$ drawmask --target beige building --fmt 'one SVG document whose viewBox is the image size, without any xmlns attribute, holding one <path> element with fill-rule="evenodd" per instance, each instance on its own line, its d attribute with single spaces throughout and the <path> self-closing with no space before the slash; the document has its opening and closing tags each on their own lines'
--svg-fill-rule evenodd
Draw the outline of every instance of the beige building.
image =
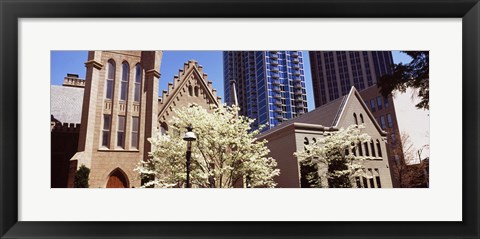
<svg viewBox="0 0 480 239">
<path fill-rule="evenodd" d="M 375 118 L 356 89 L 353 86 L 348 94 L 321 106 L 312 111 L 294 119 L 288 121 L 276 127 L 262 133 L 258 138 L 269 140 L 267 145 L 270 150 L 270 156 L 276 159 L 281 173 L 275 180 L 279 185 L 276 187 L 291 188 L 297 188 L 302 187 L 302 176 L 300 163 L 294 155 L 294 152 L 304 150 L 305 145 L 319 140 L 328 132 L 335 131 L 341 128 L 345 128 L 353 124 L 364 124 L 363 132 L 368 134 L 373 140 L 369 143 L 363 144 L 360 148 L 356 147 L 357 155 L 366 156 L 368 160 L 363 161 L 364 168 L 367 174 L 372 177 L 366 178 L 358 178 L 352 183 L 354 187 L 371 188 L 392 188 L 392 182 L 387 155 L 386 140 L 387 134 L 376 121 Z M 327 179 L 325 174 L 327 169 L 324 166 L 318 169 L 319 175 L 322 179 L 322 187 L 328 187 Z"/>
<path fill-rule="evenodd" d="M 195 103 L 205 107 L 209 104 L 218 104 L 219 100 L 211 82 L 206 80 L 207 76 L 200 65 L 194 61 L 188 61 L 169 85 L 168 89 L 159 97 L 158 90 L 159 72 L 162 55 L 162 51 L 90 51 L 86 64 L 86 76 L 77 153 L 70 159 L 70 167 L 68 179 L 68 187 L 73 187 L 74 175 L 75 171 L 82 165 L 90 168 L 89 185 L 93 188 L 115 187 L 119 188 L 139 187 L 142 183 L 138 174 L 133 170 L 140 161 L 146 159 L 151 146 L 147 140 L 160 128 L 168 130 L 168 122 L 172 115 L 173 109 Z"/>
<path fill-rule="evenodd" d="M 387 132 L 388 144 L 387 149 L 388 159 L 391 166 L 390 170 L 394 187 L 403 187 L 408 186 L 402 184 L 399 173 L 399 167 L 405 166 L 402 144 L 393 100 L 392 96 L 384 97 L 380 94 L 379 90 L 376 85 L 379 78 L 384 75 L 388 74 L 392 74 L 393 57 L 391 51 L 309 51 L 315 107 L 319 107 L 349 93 L 350 88 L 353 86 L 359 91 L 366 104 L 383 130 Z"/>
</svg>

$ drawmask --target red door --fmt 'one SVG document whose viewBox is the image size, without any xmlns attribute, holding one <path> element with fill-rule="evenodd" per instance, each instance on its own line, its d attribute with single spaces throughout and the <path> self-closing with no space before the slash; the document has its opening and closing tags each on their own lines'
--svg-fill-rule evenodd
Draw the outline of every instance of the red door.
<svg viewBox="0 0 480 239">
<path fill-rule="evenodd" d="M 124 175 L 121 171 L 117 169 L 111 174 L 107 183 L 107 188 L 127 188 L 128 186 L 128 181 Z"/>
</svg>

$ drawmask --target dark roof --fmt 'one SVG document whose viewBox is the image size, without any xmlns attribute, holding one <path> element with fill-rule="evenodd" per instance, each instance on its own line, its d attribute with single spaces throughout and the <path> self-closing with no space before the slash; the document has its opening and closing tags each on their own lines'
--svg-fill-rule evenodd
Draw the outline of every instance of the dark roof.
<svg viewBox="0 0 480 239">
<path fill-rule="evenodd" d="M 57 121 L 63 123 L 80 123 L 81 121 L 82 108 L 84 92 L 84 88 L 73 87 L 54 85 L 52 85 L 50 95 L 51 93 L 50 100 L 51 98 L 50 107 L 52 121 Z"/>
<path fill-rule="evenodd" d="M 327 127 L 331 127 L 335 125 L 338 120 L 339 115 L 341 112 L 344 105 L 344 100 L 346 100 L 349 95 L 345 95 L 335 100 L 321 106 L 305 114 L 282 123 L 277 126 L 263 132 L 258 136 L 261 137 L 267 135 L 280 130 L 289 126 L 295 123 L 301 123 L 314 124 L 321 125 Z"/>
</svg>

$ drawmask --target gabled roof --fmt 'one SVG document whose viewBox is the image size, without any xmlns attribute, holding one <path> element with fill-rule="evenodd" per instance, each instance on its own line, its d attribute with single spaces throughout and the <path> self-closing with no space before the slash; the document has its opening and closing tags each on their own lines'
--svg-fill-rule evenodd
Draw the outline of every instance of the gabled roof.
<svg viewBox="0 0 480 239">
<path fill-rule="evenodd" d="M 343 109 L 345 101 L 348 96 L 343 96 L 335 100 L 321 106 L 307 113 L 295 118 L 289 120 L 260 134 L 259 137 L 263 137 L 269 134 L 276 132 L 293 124 L 296 123 L 314 124 L 329 127 L 336 125 L 336 121 L 338 120 L 339 116 Z"/>
<path fill-rule="evenodd" d="M 50 107 L 51 117 L 51 121 L 54 121 L 64 123 L 81 123 L 82 105 L 83 104 L 84 88 L 64 86 L 55 85 L 51 85 L 50 93 L 51 95 Z"/>
<path fill-rule="evenodd" d="M 365 104 L 359 93 L 353 85 L 351 89 L 348 94 L 328 103 L 317 108 L 305 114 L 293 119 L 287 121 L 260 134 L 258 138 L 264 137 L 273 133 L 277 132 L 294 124 L 307 124 L 318 125 L 323 126 L 329 128 L 337 128 L 339 121 L 343 115 L 347 101 L 349 101 L 354 97 L 356 97 L 376 127 L 380 132 L 384 132 L 382 130 L 376 121 L 373 115 Z"/>
<path fill-rule="evenodd" d="M 355 96 L 371 121 L 379 132 L 383 135 L 386 136 L 387 133 L 381 129 L 381 127 L 377 121 L 376 120 L 373 114 L 365 103 L 365 102 L 358 91 L 357 91 L 355 87 L 352 86 L 352 87 L 348 95 L 346 96 L 349 98 L 345 99 L 348 101 L 351 98 Z M 338 119 L 339 119 L 343 116 L 344 110 L 344 108 L 342 108 L 342 110 L 339 114 Z M 338 120 L 334 126 L 335 127 L 339 126 L 338 125 Z"/>
<path fill-rule="evenodd" d="M 216 95 L 216 90 L 212 86 L 212 82 L 207 80 L 207 74 L 203 72 L 203 68 L 196 60 L 190 60 L 184 64 L 184 69 L 179 69 L 179 74 L 173 77 L 173 82 L 168 82 L 168 90 L 164 90 L 159 98 L 158 113 L 159 118 L 172 109 L 172 103 L 174 106 L 174 99 L 182 95 L 181 90 L 187 83 L 189 78 L 194 77 L 200 84 L 208 98 L 211 102 L 219 106 L 221 98 Z"/>
</svg>

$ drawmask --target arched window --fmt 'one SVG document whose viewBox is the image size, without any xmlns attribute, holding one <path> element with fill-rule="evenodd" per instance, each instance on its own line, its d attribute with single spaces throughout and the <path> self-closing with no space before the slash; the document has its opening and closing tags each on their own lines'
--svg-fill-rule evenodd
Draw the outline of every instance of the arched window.
<svg viewBox="0 0 480 239">
<path fill-rule="evenodd" d="M 375 146 L 373 139 L 372 139 L 370 143 L 370 146 L 373 158 L 374 157 L 376 157 Z"/>
<path fill-rule="evenodd" d="M 134 97 L 134 101 L 136 102 L 140 102 L 141 89 L 142 75 L 142 69 L 139 63 L 135 67 L 135 82 Z"/>
<path fill-rule="evenodd" d="M 380 141 L 377 139 L 376 141 L 377 149 L 379 157 L 382 157 L 382 153 Z"/>
<path fill-rule="evenodd" d="M 164 135 L 162 134 L 167 134 L 168 130 L 168 125 L 164 122 L 162 122 L 160 126 L 161 134 Z"/>
<path fill-rule="evenodd" d="M 191 85 L 188 87 L 189 95 L 192 96 L 193 96 L 193 87 Z"/>
<path fill-rule="evenodd" d="M 109 60 L 107 66 L 107 74 L 105 96 L 106 99 L 112 99 L 113 95 L 114 82 L 115 76 L 115 63 L 113 60 Z"/>
<path fill-rule="evenodd" d="M 365 152 L 365 156 L 370 156 L 369 149 L 369 147 L 368 142 L 364 142 Z"/>
<path fill-rule="evenodd" d="M 355 156 L 357 156 L 357 151 L 356 153 L 357 150 L 354 143 L 352 142 L 351 144 L 352 148 L 351 146 L 352 150 L 352 154 Z"/>
<path fill-rule="evenodd" d="M 358 125 L 358 121 L 356 113 L 353 114 L 354 118 L 354 122 L 357 126 Z"/>
<path fill-rule="evenodd" d="M 199 95 L 199 87 L 196 86 L 194 89 L 195 96 L 198 97 Z"/>
<path fill-rule="evenodd" d="M 304 150 L 307 150 L 306 147 L 308 144 L 309 146 L 309 141 L 307 137 L 304 137 L 304 143 L 305 147 L 304 145 Z M 308 152 L 310 151 L 306 151 Z"/>
<path fill-rule="evenodd" d="M 361 143 L 358 143 L 357 146 L 359 150 L 359 156 L 363 156 L 363 148 Z"/>
<path fill-rule="evenodd" d="M 129 66 L 127 62 L 123 62 L 122 65 L 122 71 L 121 86 L 120 91 L 121 89 L 120 96 L 120 100 L 121 100 L 125 101 L 127 98 L 127 94 L 129 75 Z"/>
<path fill-rule="evenodd" d="M 360 114 L 361 123 L 363 124 L 364 122 L 364 118 L 362 114 Z"/>
</svg>

